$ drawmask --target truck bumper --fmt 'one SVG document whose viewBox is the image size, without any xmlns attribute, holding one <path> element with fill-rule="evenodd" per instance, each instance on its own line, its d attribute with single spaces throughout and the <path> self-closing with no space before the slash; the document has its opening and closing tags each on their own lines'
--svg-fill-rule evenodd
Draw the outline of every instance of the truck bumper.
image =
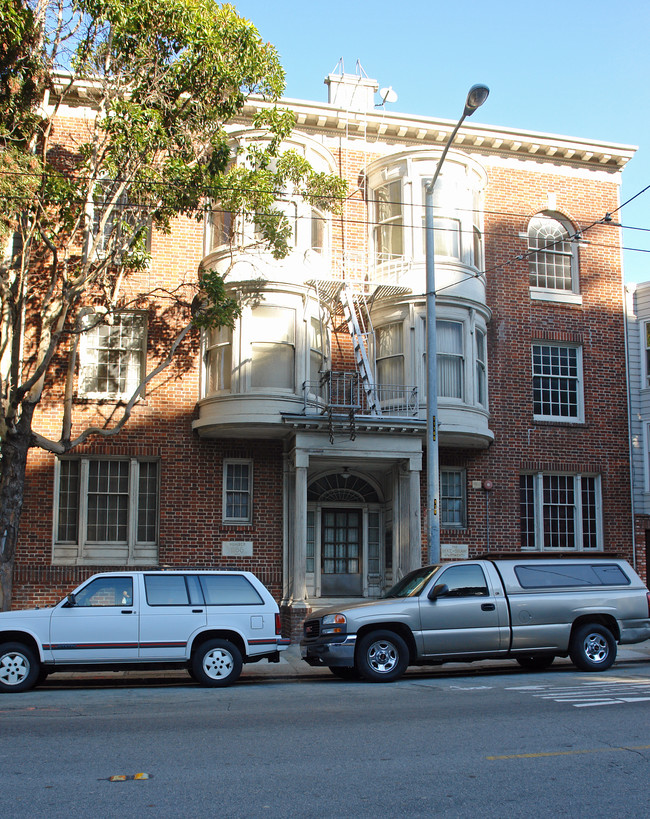
<svg viewBox="0 0 650 819">
<path fill-rule="evenodd" d="M 354 655 L 356 639 L 356 635 L 348 635 L 344 641 L 340 642 L 321 642 L 309 644 L 301 644 L 301 653 L 302 659 L 312 666 L 354 666 Z"/>
<path fill-rule="evenodd" d="M 650 620 L 645 619 L 636 621 L 630 620 L 620 624 L 620 637 L 619 642 L 621 645 L 626 644 L 631 644 L 641 642 L 650 639 Z"/>
</svg>

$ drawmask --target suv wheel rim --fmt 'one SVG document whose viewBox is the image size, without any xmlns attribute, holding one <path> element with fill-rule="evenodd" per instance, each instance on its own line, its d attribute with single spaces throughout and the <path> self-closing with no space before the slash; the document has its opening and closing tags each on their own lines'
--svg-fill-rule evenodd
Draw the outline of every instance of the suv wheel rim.
<svg viewBox="0 0 650 819">
<path fill-rule="evenodd" d="M 13 686 L 21 684 L 28 676 L 30 671 L 30 664 L 27 658 L 23 655 L 17 652 L 12 652 L 2 656 L 0 660 L 0 681 L 7 686 Z"/>
<path fill-rule="evenodd" d="M 380 640 L 371 644 L 368 650 L 367 655 L 368 663 L 373 670 L 379 673 L 387 673 L 392 671 L 395 667 L 399 658 L 398 652 L 393 644 L 385 640 Z"/>
<path fill-rule="evenodd" d="M 609 649 L 607 641 L 602 634 L 595 632 L 587 635 L 585 639 L 584 646 L 585 653 L 589 660 L 594 663 L 601 663 L 606 660 L 609 653 Z"/>
<path fill-rule="evenodd" d="M 234 664 L 233 656 L 226 650 L 222 648 L 214 648 L 206 654 L 203 660 L 203 669 L 208 676 L 213 679 L 222 679 L 228 676 L 233 672 Z"/>
</svg>

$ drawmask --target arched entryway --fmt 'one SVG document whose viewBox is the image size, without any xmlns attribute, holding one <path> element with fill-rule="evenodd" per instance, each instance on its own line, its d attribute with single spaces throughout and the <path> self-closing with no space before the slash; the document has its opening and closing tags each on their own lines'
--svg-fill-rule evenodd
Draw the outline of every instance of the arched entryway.
<svg viewBox="0 0 650 819">
<path fill-rule="evenodd" d="M 307 585 L 310 596 L 327 598 L 377 596 L 383 584 L 383 569 L 385 561 L 384 511 L 380 489 L 364 477 L 346 469 L 322 475 L 309 482 L 307 493 Z"/>
</svg>

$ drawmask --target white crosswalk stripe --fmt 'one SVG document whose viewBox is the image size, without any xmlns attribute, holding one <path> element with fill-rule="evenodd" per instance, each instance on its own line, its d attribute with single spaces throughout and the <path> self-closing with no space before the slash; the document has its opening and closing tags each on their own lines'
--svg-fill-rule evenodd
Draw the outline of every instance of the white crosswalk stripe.
<svg viewBox="0 0 650 819">
<path fill-rule="evenodd" d="M 536 698 L 548 699 L 581 708 L 650 701 L 650 678 L 609 678 L 605 680 L 590 680 L 576 684 L 563 686 L 551 685 L 516 686 L 507 688 L 507 690 L 529 693 Z"/>
</svg>

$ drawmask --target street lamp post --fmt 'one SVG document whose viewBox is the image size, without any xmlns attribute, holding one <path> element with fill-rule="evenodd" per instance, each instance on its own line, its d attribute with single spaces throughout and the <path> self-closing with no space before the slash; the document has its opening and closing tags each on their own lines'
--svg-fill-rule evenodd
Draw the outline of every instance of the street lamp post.
<svg viewBox="0 0 650 819">
<path fill-rule="evenodd" d="M 435 289 L 434 201 L 433 197 L 434 187 L 447 154 L 457 133 L 466 117 L 471 116 L 487 99 L 490 90 L 484 85 L 478 84 L 472 86 L 468 93 L 463 113 L 448 139 L 436 166 L 432 180 L 425 186 L 426 287 L 426 317 L 427 405 L 426 455 L 427 475 L 427 529 L 428 561 L 431 565 L 440 562 L 439 471 L 439 435 L 438 412 L 437 371 L 437 351 L 435 306 L 436 302 Z"/>
</svg>

